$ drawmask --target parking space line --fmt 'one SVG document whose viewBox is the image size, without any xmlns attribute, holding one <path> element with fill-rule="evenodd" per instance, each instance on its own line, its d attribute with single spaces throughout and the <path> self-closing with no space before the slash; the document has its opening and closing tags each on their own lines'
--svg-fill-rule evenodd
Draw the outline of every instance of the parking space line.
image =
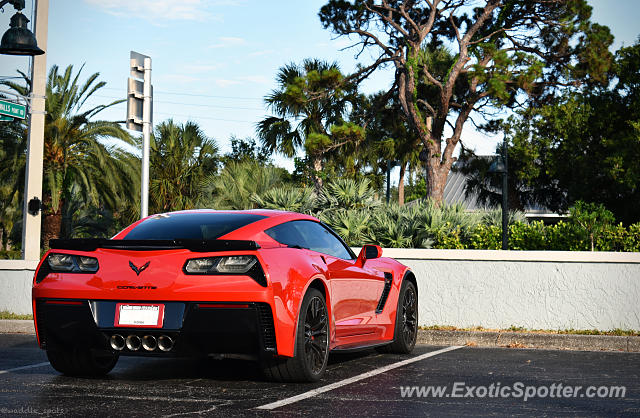
<svg viewBox="0 0 640 418">
<path fill-rule="evenodd" d="M 16 371 L 33 368 L 35 368 L 40 367 L 51 364 L 48 362 L 44 362 L 42 363 L 34 364 L 5 370 L 0 370 L 0 374 L 4 374 Z"/>
<path fill-rule="evenodd" d="M 257 407 L 256 409 L 271 410 L 303 400 L 361 380 L 381 374 L 393 369 L 401 367 L 440 354 L 462 348 L 464 346 L 452 346 L 427 353 L 405 360 L 381 367 L 365 373 L 308 391 L 301 394 Z"/>
</svg>

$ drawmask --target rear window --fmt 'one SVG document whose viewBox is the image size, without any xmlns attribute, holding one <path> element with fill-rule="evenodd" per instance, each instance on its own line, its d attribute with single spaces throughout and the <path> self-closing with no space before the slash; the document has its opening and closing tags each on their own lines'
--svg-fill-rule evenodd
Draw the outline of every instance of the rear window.
<svg viewBox="0 0 640 418">
<path fill-rule="evenodd" d="M 122 239 L 129 240 L 138 239 L 160 240 L 183 239 L 213 240 L 242 227 L 265 218 L 263 215 L 240 213 L 173 213 L 153 216 L 137 225 Z"/>
</svg>

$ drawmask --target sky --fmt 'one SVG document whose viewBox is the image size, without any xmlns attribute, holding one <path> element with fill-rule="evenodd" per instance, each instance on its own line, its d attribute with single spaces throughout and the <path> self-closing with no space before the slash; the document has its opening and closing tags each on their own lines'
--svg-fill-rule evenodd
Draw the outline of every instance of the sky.
<svg viewBox="0 0 640 418">
<path fill-rule="evenodd" d="M 103 104 L 126 97 L 130 50 L 152 57 L 152 83 L 154 87 L 154 124 L 172 118 L 181 124 L 189 120 L 197 122 L 206 135 L 215 139 L 223 153 L 230 151 L 230 137 L 256 137 L 255 124 L 270 114 L 262 99 L 276 86 L 275 77 L 279 68 L 288 63 L 299 63 L 306 58 L 318 58 L 337 62 L 344 73 L 354 70 L 358 62 L 348 39 L 336 38 L 330 31 L 323 29 L 317 14 L 325 0 L 86 0 L 50 0 L 48 24 L 47 67 L 58 65 L 62 70 L 72 63 L 75 72 L 83 66 L 81 80 L 96 72 L 107 85 L 92 96 L 88 104 Z M 593 9 L 593 21 L 609 26 L 616 39 L 612 51 L 623 45 L 631 45 L 639 36 L 640 4 L 639 0 L 588 0 Z M 463 132 L 464 143 L 479 154 L 492 154 L 501 137 L 488 137 L 467 126 Z M 16 69 L 28 72 L 29 58 L 0 55 L 0 78 L 18 76 Z M 377 73 L 361 87 L 366 94 L 389 88 L 393 73 L 387 69 Z M 99 114 L 104 120 L 125 120 L 126 106 L 123 102 Z M 0 14 L 0 30 L 4 33 L 14 12 L 13 6 L 7 5 Z M 293 161 L 277 156 L 274 162 L 292 171 Z M 33 0 L 26 0 L 27 6 L 23 12 L 31 20 Z M 366 52 L 360 62 L 368 60 Z"/>
</svg>

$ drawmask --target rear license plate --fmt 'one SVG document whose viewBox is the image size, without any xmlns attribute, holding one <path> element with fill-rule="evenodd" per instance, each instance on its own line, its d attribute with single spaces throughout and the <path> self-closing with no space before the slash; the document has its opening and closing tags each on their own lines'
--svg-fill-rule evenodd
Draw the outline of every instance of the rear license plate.
<svg viewBox="0 0 640 418">
<path fill-rule="evenodd" d="M 116 309 L 114 325 L 117 327 L 133 327 L 156 328 L 160 328 L 163 326 L 164 312 L 164 304 L 144 304 L 122 303 L 116 304 Z"/>
</svg>

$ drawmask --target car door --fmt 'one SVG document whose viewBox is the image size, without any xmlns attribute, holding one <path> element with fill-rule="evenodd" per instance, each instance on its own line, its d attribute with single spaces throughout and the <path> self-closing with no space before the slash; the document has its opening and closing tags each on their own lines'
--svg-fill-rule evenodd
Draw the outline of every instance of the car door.
<svg viewBox="0 0 640 418">
<path fill-rule="evenodd" d="M 358 265 L 354 254 L 334 232 L 324 225 L 314 221 L 293 221 L 304 240 L 306 248 L 320 254 L 328 269 L 331 295 L 332 311 L 337 338 L 375 333 L 378 328 L 375 323 L 376 308 L 384 287 L 384 273 L 367 267 Z"/>
</svg>

